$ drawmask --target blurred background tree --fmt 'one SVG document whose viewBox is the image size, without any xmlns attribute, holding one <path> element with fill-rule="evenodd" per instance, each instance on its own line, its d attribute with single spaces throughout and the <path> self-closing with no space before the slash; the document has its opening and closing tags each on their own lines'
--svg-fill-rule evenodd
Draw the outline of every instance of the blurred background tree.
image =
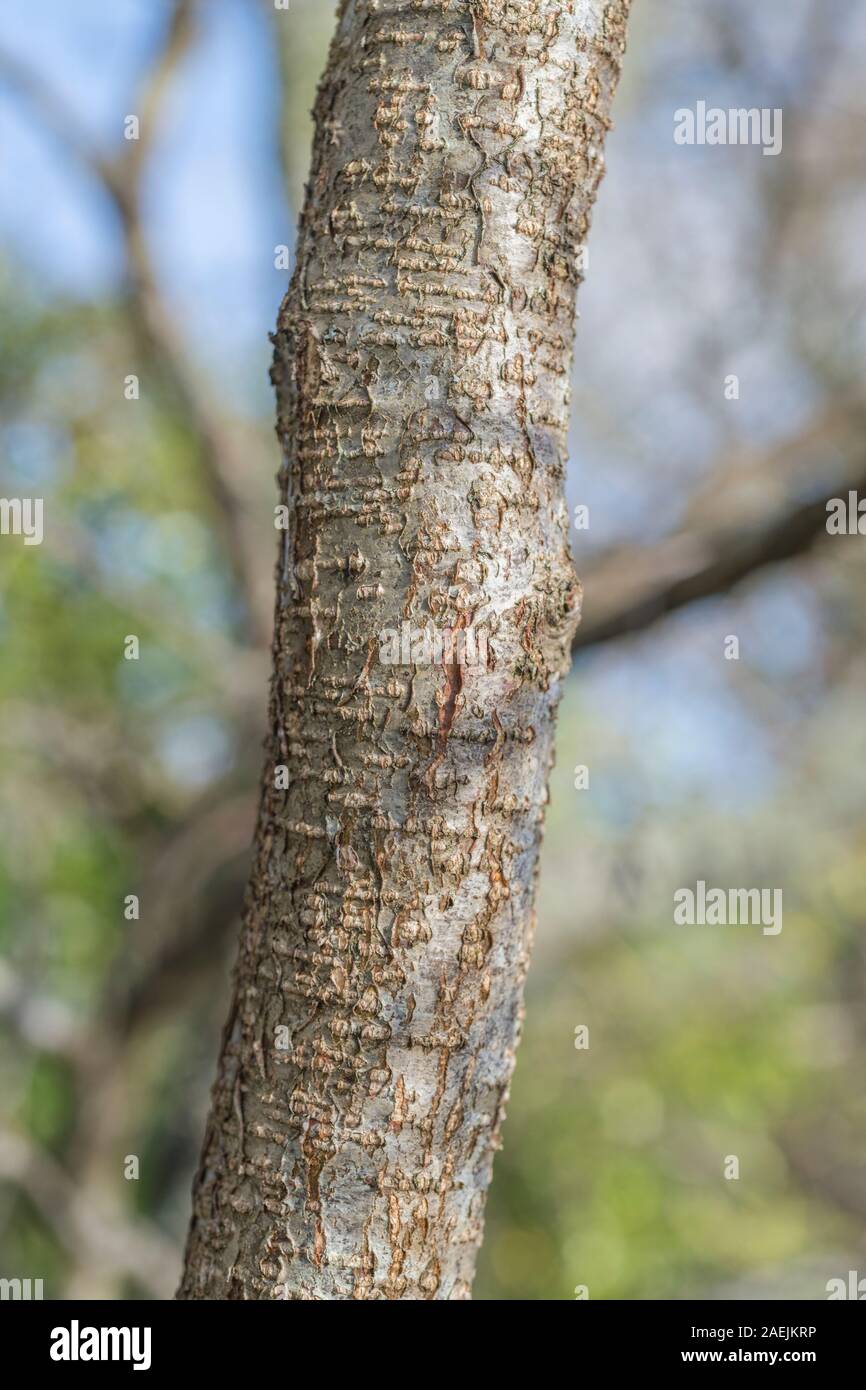
<svg viewBox="0 0 866 1390">
<path fill-rule="evenodd" d="M 493 1187 L 476 1298 L 568 1299 L 579 1283 L 595 1298 L 825 1297 L 826 1280 L 864 1266 L 866 975 L 861 917 L 866 888 L 863 538 L 825 536 L 825 500 L 866 484 L 863 304 L 866 281 L 858 237 L 866 198 L 863 85 L 866 14 L 853 0 L 642 1 L 637 10 L 582 298 L 574 388 L 570 501 L 590 509 L 574 545 L 587 596 L 572 680 L 562 709 L 525 1032 Z M 0 542 L 0 1031 L 0 1276 L 44 1278 L 48 1297 L 172 1296 L 247 868 L 266 701 L 277 465 L 267 335 L 283 292 L 310 143 L 309 109 L 334 18 L 327 0 L 207 0 L 167 3 L 38 0 L 0 15 L 0 495 L 45 498 L 45 543 Z M 673 926 L 672 892 L 694 881 L 784 889 L 784 931 Z M 784 151 L 674 145 L 674 111 L 696 103 L 784 109 Z M 126 635 L 140 637 L 142 660 L 123 660 Z M 140 116 L 140 140 L 123 139 L 127 115 Z M 723 659 L 728 635 L 740 638 L 740 661 Z M 740 1181 L 723 1178 L 729 1154 L 740 1157 Z M 140 898 L 139 920 L 123 915 L 129 894 Z"/>
</svg>

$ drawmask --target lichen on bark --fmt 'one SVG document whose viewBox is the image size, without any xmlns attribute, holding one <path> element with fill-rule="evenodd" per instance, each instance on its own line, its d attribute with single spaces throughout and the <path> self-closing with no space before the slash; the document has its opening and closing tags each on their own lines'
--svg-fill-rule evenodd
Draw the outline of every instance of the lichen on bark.
<svg viewBox="0 0 866 1390">
<path fill-rule="evenodd" d="M 468 1298 L 519 1030 L 556 707 L 579 609 L 563 491 L 576 288 L 625 39 L 628 0 L 344 0 L 317 102 L 313 160 L 291 285 L 278 318 L 273 369 L 282 452 L 281 497 L 292 513 L 278 562 L 270 729 L 254 860 L 231 1005 L 199 1173 L 180 1297 L 191 1299 L 453 1299 Z M 384 664 L 380 634 L 403 626 L 484 632 L 484 662 Z M 279 790 L 278 766 L 289 766 L 289 788 Z"/>
</svg>

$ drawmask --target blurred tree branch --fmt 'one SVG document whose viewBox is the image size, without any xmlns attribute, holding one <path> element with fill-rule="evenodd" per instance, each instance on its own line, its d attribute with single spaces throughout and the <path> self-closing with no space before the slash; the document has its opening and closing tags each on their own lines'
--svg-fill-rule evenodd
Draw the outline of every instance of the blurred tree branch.
<svg viewBox="0 0 866 1390">
<path fill-rule="evenodd" d="M 243 462 L 231 433 L 208 388 L 191 359 L 161 291 L 151 261 L 141 217 L 141 179 L 158 130 L 160 109 L 166 92 L 194 37 L 195 0 L 175 0 L 162 44 L 141 83 L 135 105 L 140 127 L 138 140 L 128 140 L 121 156 L 111 159 L 98 152 L 78 118 L 41 77 L 0 49 L 0 79 L 20 95 L 107 194 L 119 217 L 126 256 L 130 293 L 127 307 L 133 332 L 144 355 L 164 374 L 199 445 L 201 464 L 215 507 L 220 533 L 258 642 L 266 643 L 270 633 L 270 566 L 263 575 L 258 543 L 244 517 L 242 484 Z"/>
<path fill-rule="evenodd" d="M 64 1168 L 21 1135 L 0 1135 L 0 1173 L 26 1194 L 74 1260 L 76 1292 L 88 1293 L 92 1279 L 112 1297 L 120 1280 L 134 1278 L 158 1298 L 170 1295 L 179 1254 L 168 1240 L 127 1216 L 116 1152 L 129 1121 L 123 1088 L 115 1085 L 135 1045 L 179 988 L 211 978 L 201 962 L 221 959 L 219 944 L 236 918 L 240 902 L 243 853 L 248 849 L 251 808 L 241 830 L 235 803 L 220 803 L 218 819 L 195 816 L 189 835 L 172 824 L 165 840 L 179 840 L 173 862 L 176 878 L 201 890 L 192 909 L 162 917 L 171 925 L 169 942 L 164 931 L 144 961 L 135 960 L 127 937 L 99 1008 L 85 1025 L 60 1001 L 9 971 L 0 980 L 0 1019 L 27 1048 L 62 1057 L 71 1065 L 83 1110 Z M 57 141 L 100 186 L 119 217 L 129 288 L 123 305 L 143 363 L 164 384 L 167 401 L 197 444 L 202 475 L 213 503 L 218 533 L 249 617 L 245 632 L 213 654 L 224 674 L 222 684 L 245 735 L 258 732 L 263 677 L 247 685 L 245 674 L 271 632 L 271 565 L 261 565 L 260 528 L 251 526 L 245 506 L 243 445 L 199 373 L 158 284 L 142 219 L 142 183 L 157 136 L 164 98 L 194 38 L 195 0 L 176 0 L 160 45 L 128 108 L 139 117 L 139 139 L 124 141 L 114 158 L 99 151 L 82 123 L 48 82 L 7 53 L 0 52 L 0 79 L 23 99 Z M 161 854 L 143 890 L 156 902 L 155 882 L 166 861 Z"/>
<path fill-rule="evenodd" d="M 866 494 L 866 465 L 862 443 L 866 403 L 860 396 L 836 402 L 797 435 L 738 469 L 730 459 L 722 460 L 713 471 L 711 484 L 687 517 L 684 528 L 648 547 L 630 545 L 603 554 L 587 567 L 585 586 L 588 598 L 573 648 L 574 652 L 644 631 L 671 613 L 694 602 L 726 593 L 764 568 L 805 554 L 826 533 L 827 501 L 852 489 Z M 773 506 L 743 505 L 742 493 L 773 493 Z M 791 491 L 791 483 L 812 494 L 805 502 L 777 494 Z"/>
<path fill-rule="evenodd" d="M 252 791 L 233 795 L 226 789 L 210 790 L 180 828 L 175 827 L 160 853 L 153 856 L 141 894 L 155 922 L 171 922 L 171 931 L 147 939 L 147 958 L 135 961 L 124 955 L 109 978 L 100 1014 L 118 1041 L 151 1023 L 155 1016 L 178 998 L 188 998 L 192 990 L 215 977 L 223 962 L 223 950 L 239 921 L 251 850 L 250 828 L 255 818 L 255 798 Z"/>
</svg>

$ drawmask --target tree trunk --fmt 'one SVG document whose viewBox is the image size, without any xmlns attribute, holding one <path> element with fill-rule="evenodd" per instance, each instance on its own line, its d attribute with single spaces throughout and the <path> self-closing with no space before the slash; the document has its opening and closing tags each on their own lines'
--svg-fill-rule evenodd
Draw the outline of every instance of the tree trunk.
<svg viewBox="0 0 866 1390">
<path fill-rule="evenodd" d="M 279 557 L 269 746 L 243 936 L 200 1169 L 180 1297 L 190 1299 L 453 1299 L 468 1298 L 518 1035 L 556 709 L 579 607 L 563 493 L 575 295 L 624 41 L 629 0 L 344 0 L 317 103 L 313 162 L 291 286 L 279 315 L 273 372 L 284 461 L 280 486 L 291 517 Z"/>
</svg>

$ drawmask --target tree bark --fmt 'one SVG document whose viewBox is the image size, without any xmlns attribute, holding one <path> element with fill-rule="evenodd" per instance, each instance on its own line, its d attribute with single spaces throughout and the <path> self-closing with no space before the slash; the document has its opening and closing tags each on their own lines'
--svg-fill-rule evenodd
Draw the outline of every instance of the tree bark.
<svg viewBox="0 0 866 1390">
<path fill-rule="evenodd" d="M 292 279 L 274 336 L 282 499 L 291 513 L 278 564 L 270 734 L 243 935 L 194 1202 L 181 1299 L 467 1299 L 514 1058 L 533 923 L 533 900 L 557 704 L 580 606 L 563 493 L 576 287 L 624 43 L 629 0 L 344 0 L 317 102 L 313 161 Z"/>
</svg>

